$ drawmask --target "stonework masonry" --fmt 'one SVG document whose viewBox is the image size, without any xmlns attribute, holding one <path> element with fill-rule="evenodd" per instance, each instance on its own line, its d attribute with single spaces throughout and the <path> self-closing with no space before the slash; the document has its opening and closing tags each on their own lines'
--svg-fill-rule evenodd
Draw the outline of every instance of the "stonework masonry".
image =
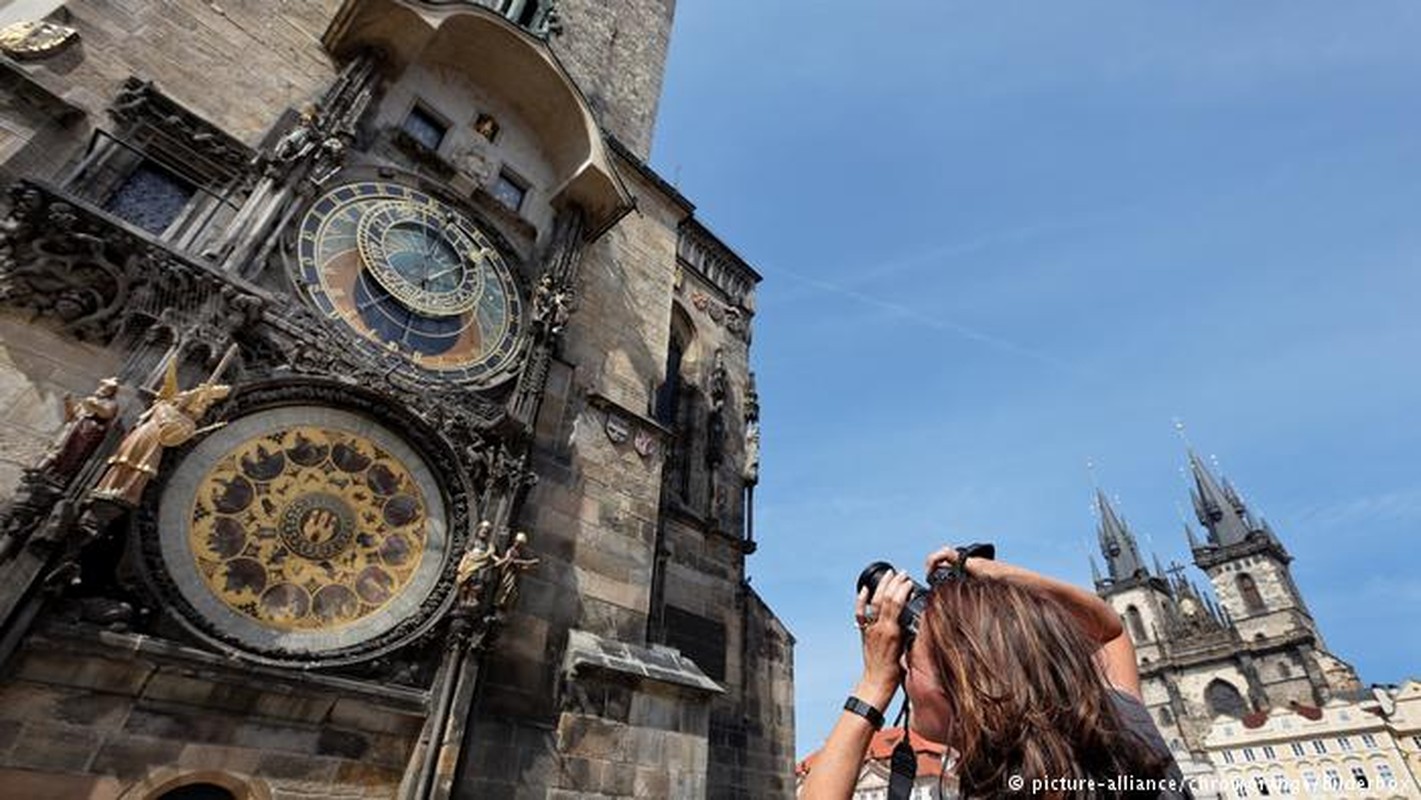
<svg viewBox="0 0 1421 800">
<path fill-rule="evenodd" d="M 647 165 L 674 12 L 672 0 L 286 0 L 282 3 L 77 0 L 57 6 L 47 20 L 77 31 L 74 44 L 29 60 L 0 60 L 0 335 L 0 784 L 27 797 L 437 798 L 588 797 L 773 798 L 793 793 L 793 635 L 749 585 L 760 421 L 750 353 L 758 273 L 695 217 L 695 206 Z M 114 423 L 83 429 L 71 411 L 109 376 L 120 381 Z M 116 468 L 142 476 L 134 501 L 90 491 Z M 225 386 L 211 408 L 191 409 L 177 392 Z M 137 443 L 164 420 L 151 449 Z"/>
</svg>

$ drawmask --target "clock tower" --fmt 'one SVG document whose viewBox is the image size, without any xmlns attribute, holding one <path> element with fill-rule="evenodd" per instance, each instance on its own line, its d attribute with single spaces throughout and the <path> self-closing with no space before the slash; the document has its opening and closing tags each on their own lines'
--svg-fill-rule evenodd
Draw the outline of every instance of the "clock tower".
<svg viewBox="0 0 1421 800">
<path fill-rule="evenodd" d="M 790 797 L 793 790 L 792 636 L 748 583 L 760 423 L 748 357 L 759 274 L 696 217 L 694 205 L 647 165 L 674 5 L 670 0 L 300 0 L 278 4 L 75 0 L 41 22 L 46 41 L 0 64 L 16 100 L 0 109 L 0 173 L 9 191 L 0 232 L 0 387 L 15 409 L 0 416 L 0 439 L 14 463 L 0 474 L 0 782 L 14 795 L 138 799 L 297 797 Z"/>
</svg>

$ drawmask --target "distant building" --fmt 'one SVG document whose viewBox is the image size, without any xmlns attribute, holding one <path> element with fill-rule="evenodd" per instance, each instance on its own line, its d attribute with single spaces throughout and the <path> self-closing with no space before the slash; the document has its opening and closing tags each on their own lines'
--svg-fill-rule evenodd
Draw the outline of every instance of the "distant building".
<svg viewBox="0 0 1421 800">
<path fill-rule="evenodd" d="M 1375 798 L 1421 798 L 1421 683 L 1413 680 L 1398 688 L 1378 688 L 1362 700 L 1332 700 L 1320 708 L 1298 704 L 1290 708 L 1252 713 L 1240 719 L 1224 716 L 1216 717 L 1204 742 L 1225 796 L 1248 797 L 1288 795 Z"/>
<path fill-rule="evenodd" d="M 887 728 L 876 733 L 871 741 L 860 770 L 858 781 L 853 796 L 853 800 L 887 800 L 890 777 L 892 752 L 902 739 L 904 732 L 902 728 Z M 942 775 L 945 747 L 914 734 L 911 741 L 918 760 L 913 790 L 910 795 L 911 800 L 951 800 L 958 797 L 956 777 L 951 774 Z M 797 781 L 800 788 L 821 755 L 817 751 L 800 762 L 796 770 Z"/>
</svg>

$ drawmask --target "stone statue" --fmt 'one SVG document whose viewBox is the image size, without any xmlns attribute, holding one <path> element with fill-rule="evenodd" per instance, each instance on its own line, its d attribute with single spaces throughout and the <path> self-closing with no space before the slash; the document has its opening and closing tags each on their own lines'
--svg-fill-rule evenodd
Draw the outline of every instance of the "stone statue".
<svg viewBox="0 0 1421 800">
<path fill-rule="evenodd" d="M 540 560 L 534 557 L 522 557 L 522 549 L 527 543 L 527 535 L 522 532 L 517 532 L 513 541 L 505 552 L 494 559 L 493 564 L 498 571 L 499 581 L 494 600 L 494 607 L 501 612 L 505 612 L 513 608 L 517 600 L 521 575 L 537 566 Z"/>
<path fill-rule="evenodd" d="M 157 474 L 164 449 L 178 446 L 205 432 L 221 427 L 225 422 L 199 429 L 197 424 L 213 404 L 228 396 L 231 390 L 229 386 L 214 383 L 211 379 L 189 390 L 177 390 L 176 359 L 170 361 L 164 386 L 149 408 L 140 416 L 136 427 L 125 436 L 115 454 L 109 458 L 107 468 L 93 492 L 93 497 L 131 507 L 137 506 L 148 481 Z M 220 374 L 225 362 L 214 375 Z"/>
<path fill-rule="evenodd" d="M 557 285 L 552 275 L 544 274 L 539 280 L 533 295 L 533 320 L 542 326 L 552 335 L 560 334 L 570 317 L 572 294 L 567 288 Z"/>
<path fill-rule="evenodd" d="M 94 393 L 76 402 L 70 394 L 64 397 L 64 416 L 66 424 L 52 446 L 35 468 L 50 479 L 60 484 L 68 484 L 104 439 L 118 412 L 117 394 L 121 384 L 114 378 L 106 378 L 100 382 Z"/>
<path fill-rule="evenodd" d="M 456 580 L 459 605 L 466 607 L 472 607 L 477 604 L 479 594 L 483 587 L 483 575 L 486 570 L 495 560 L 496 554 L 491 542 L 492 523 L 484 519 L 478 524 L 473 539 L 458 564 Z"/>
<path fill-rule="evenodd" d="M 301 110 L 297 123 L 274 144 L 267 168 L 274 170 L 273 176 L 284 168 L 303 160 L 314 152 L 321 144 L 321 133 L 318 126 L 317 109 L 309 104 Z"/>
</svg>

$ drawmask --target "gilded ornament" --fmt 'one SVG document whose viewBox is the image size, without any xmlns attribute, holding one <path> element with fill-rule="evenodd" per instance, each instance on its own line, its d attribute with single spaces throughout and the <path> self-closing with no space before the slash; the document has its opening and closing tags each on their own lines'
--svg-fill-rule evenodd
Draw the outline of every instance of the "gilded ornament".
<svg viewBox="0 0 1421 800">
<path fill-rule="evenodd" d="M 18 59 L 36 59 L 48 57 L 56 54 L 78 39 L 78 32 L 73 28 L 45 21 L 21 21 L 0 29 L 0 48 L 5 54 Z"/>
</svg>

